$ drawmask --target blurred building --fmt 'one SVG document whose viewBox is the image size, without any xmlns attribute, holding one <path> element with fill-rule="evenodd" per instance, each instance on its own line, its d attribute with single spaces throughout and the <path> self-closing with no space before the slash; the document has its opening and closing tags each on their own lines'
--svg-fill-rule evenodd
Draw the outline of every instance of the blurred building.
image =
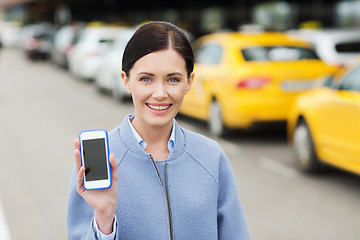
<svg viewBox="0 0 360 240">
<path fill-rule="evenodd" d="M 15 6 L 24 4 L 28 2 L 35 1 L 37 0 L 0 0 L 0 7 L 2 8 L 6 8 L 4 9 L 9 8 Z"/>
<path fill-rule="evenodd" d="M 62 25 L 72 20 L 89 22 L 94 21 L 140 23 L 146 20 L 165 20 L 173 22 L 199 35 L 210 32 L 230 29 L 234 30 L 245 24 L 260 24 L 264 29 L 282 31 L 301 26 L 314 27 L 325 26 L 360 26 L 360 0 L 299 0 L 277 1 L 251 0 L 224 0 L 220 1 L 210 0 L 177 0 L 169 1 L 159 0 L 142 2 L 114 0 L 0 0 L 0 8 L 4 9 L 6 21 L 21 17 L 25 23 L 41 21 L 47 21 Z"/>
<path fill-rule="evenodd" d="M 63 0 L 0 0 L 0 8 L 3 12 L 3 20 L 8 21 L 18 21 L 26 23 L 39 22 L 44 21 L 49 22 L 53 22 L 56 11 L 61 8 L 63 4 Z"/>
</svg>

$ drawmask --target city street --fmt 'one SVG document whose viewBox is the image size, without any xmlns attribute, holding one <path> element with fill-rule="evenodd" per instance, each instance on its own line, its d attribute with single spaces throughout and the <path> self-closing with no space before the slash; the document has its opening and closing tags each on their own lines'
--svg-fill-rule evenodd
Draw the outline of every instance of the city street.
<svg viewBox="0 0 360 240">
<path fill-rule="evenodd" d="M 0 240 L 8 230 L 12 240 L 66 240 L 66 228 L 65 219 L 68 188 L 73 168 L 73 140 L 78 137 L 79 132 L 86 129 L 103 128 L 109 131 L 120 123 L 126 115 L 133 112 L 132 101 L 117 102 L 109 96 L 99 93 L 93 83 L 76 79 L 68 72 L 45 61 L 29 61 L 20 49 L 0 49 Z M 251 132 L 237 132 L 230 137 L 216 140 L 221 144 L 231 162 L 237 179 L 238 191 L 246 215 L 251 240 L 357 240 L 360 235 L 360 177 L 336 170 L 330 170 L 316 176 L 307 175 L 297 171 L 292 152 L 286 141 L 284 126 L 270 126 Z M 180 125 L 188 129 L 211 137 L 207 132 L 205 123 L 179 116 L 178 120 Z"/>
</svg>

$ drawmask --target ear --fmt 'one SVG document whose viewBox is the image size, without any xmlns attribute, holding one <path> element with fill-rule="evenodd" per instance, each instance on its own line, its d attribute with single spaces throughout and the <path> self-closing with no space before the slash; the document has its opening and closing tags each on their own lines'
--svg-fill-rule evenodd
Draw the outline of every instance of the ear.
<svg viewBox="0 0 360 240">
<path fill-rule="evenodd" d="M 190 91 L 194 78 L 195 74 L 193 71 L 188 78 L 188 83 L 187 81 L 188 84 L 185 94 L 189 94 L 187 93 Z"/>
<path fill-rule="evenodd" d="M 124 84 L 129 94 L 131 94 L 130 80 L 127 75 L 125 71 L 122 71 L 121 74 L 121 76 L 124 82 Z"/>
</svg>

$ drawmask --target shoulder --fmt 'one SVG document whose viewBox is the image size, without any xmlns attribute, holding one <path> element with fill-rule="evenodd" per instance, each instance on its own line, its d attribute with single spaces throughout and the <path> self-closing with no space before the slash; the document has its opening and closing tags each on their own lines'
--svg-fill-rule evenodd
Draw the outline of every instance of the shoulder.
<svg viewBox="0 0 360 240">
<path fill-rule="evenodd" d="M 203 169 L 213 176 L 219 186 L 222 183 L 221 179 L 232 178 L 233 174 L 231 164 L 220 144 L 216 141 L 200 134 L 192 132 L 186 129 L 182 128 L 185 138 L 185 144 L 184 151 L 196 162 L 203 167 Z"/>
<path fill-rule="evenodd" d="M 118 142 L 121 141 L 120 134 L 119 135 L 120 131 L 120 126 L 117 126 L 108 133 L 109 141 L 110 146 L 116 143 L 120 143 Z"/>
<path fill-rule="evenodd" d="M 214 140 L 207 137 L 198 133 L 193 132 L 183 128 L 181 128 L 184 134 L 185 138 L 185 144 L 184 151 L 188 153 L 191 157 L 202 165 L 209 170 L 212 169 L 211 171 L 219 168 L 221 161 L 227 158 L 225 153 L 219 143 Z"/>
<path fill-rule="evenodd" d="M 109 135 L 109 140 L 110 148 L 113 147 L 121 147 L 121 146 L 125 147 L 125 145 L 124 138 L 125 140 L 129 138 L 129 136 L 128 132 L 130 132 L 128 125 L 127 120 L 128 117 L 125 117 L 122 123 L 117 126 L 110 131 L 108 135 Z"/>
<path fill-rule="evenodd" d="M 109 142 L 109 147 L 110 153 L 113 153 L 115 157 L 115 158 L 119 163 L 126 153 L 128 149 L 125 144 L 120 135 L 120 131 L 121 125 L 120 125 L 115 128 L 111 130 L 108 134 Z"/>
<path fill-rule="evenodd" d="M 222 153 L 222 148 L 218 142 L 212 139 L 198 133 L 193 132 L 183 128 L 181 128 L 184 134 L 186 141 L 185 149 L 192 151 L 190 152 L 198 152 L 196 151 L 202 152 L 205 150 L 209 151 L 210 149 L 212 152 L 217 151 L 221 151 Z"/>
</svg>

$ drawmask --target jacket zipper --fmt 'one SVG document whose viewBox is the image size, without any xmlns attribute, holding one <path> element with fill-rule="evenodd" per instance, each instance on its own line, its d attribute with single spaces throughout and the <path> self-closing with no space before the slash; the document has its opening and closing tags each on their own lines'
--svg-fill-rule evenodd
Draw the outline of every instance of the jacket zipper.
<svg viewBox="0 0 360 240">
<path fill-rule="evenodd" d="M 170 240 L 174 239 L 173 238 L 173 233 L 172 218 L 172 214 L 170 200 L 169 193 L 168 182 L 167 167 L 168 163 L 166 161 L 165 166 L 165 186 L 167 202 L 168 210 L 169 225 L 170 231 Z"/>
<path fill-rule="evenodd" d="M 165 171 L 165 184 L 162 178 L 158 168 L 151 154 L 150 153 L 150 158 L 157 172 L 159 179 L 160 177 L 161 182 L 164 192 L 164 194 L 166 198 L 167 207 L 168 219 L 170 236 L 170 240 L 173 240 L 173 234 L 172 219 L 171 208 L 169 195 L 168 182 L 167 167 L 168 163 L 166 161 L 164 169 Z"/>
</svg>

